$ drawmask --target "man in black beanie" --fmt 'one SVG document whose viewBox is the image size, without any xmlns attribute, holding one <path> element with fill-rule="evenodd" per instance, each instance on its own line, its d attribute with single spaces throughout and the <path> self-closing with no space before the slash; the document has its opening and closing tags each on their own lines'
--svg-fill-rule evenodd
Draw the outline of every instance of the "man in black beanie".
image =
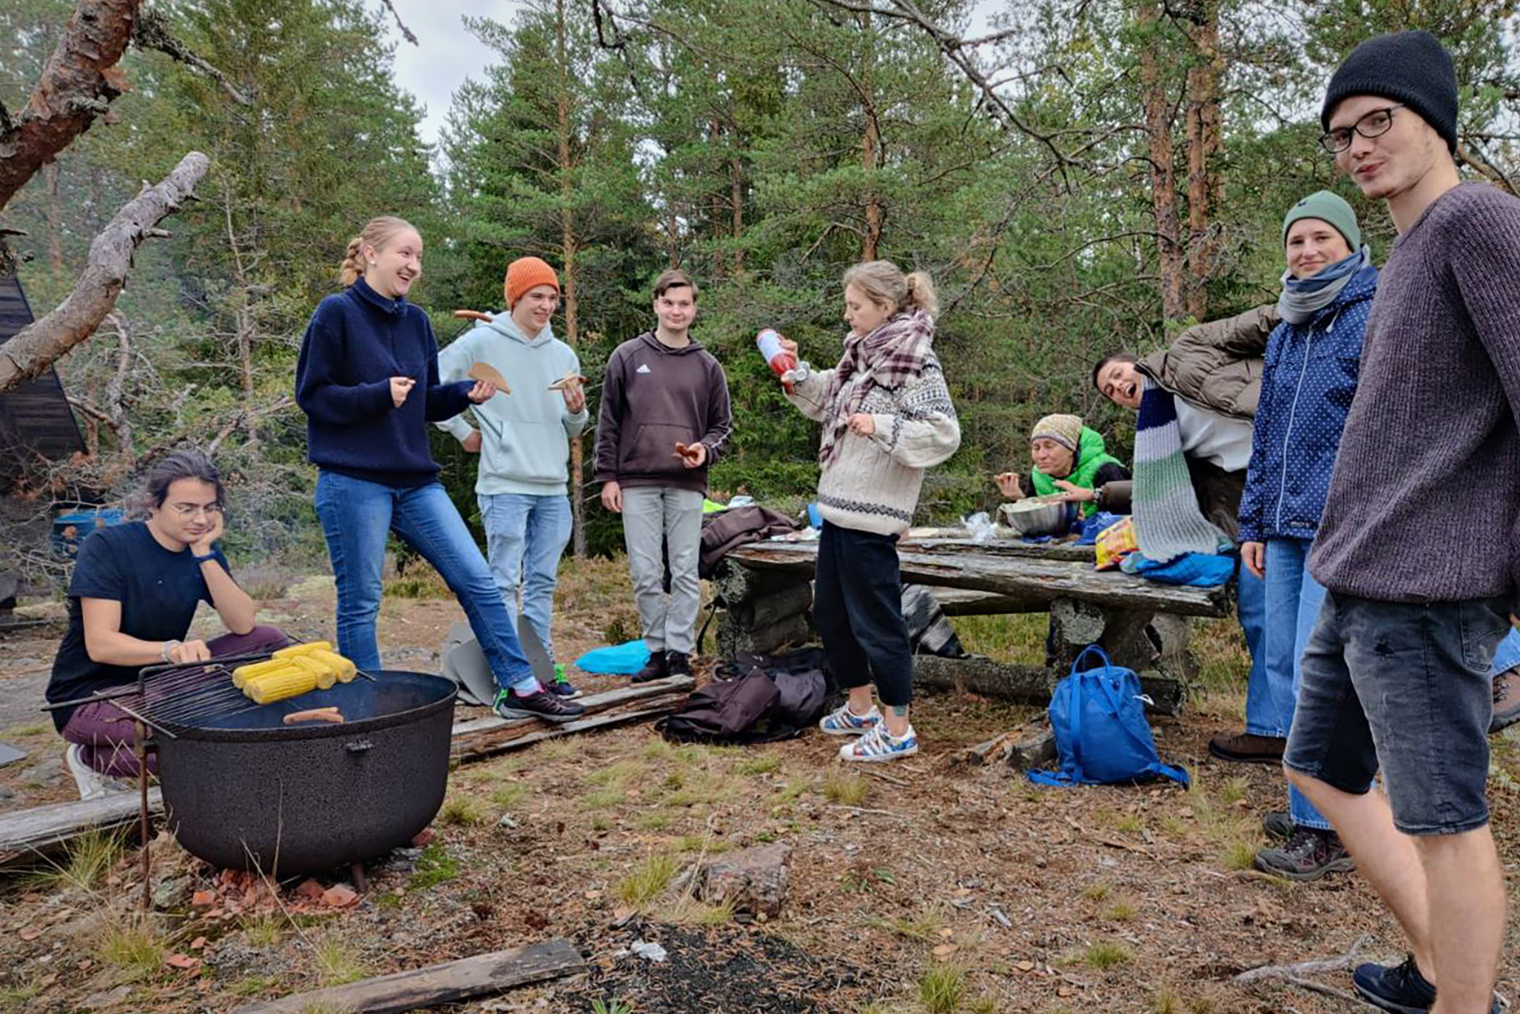
<svg viewBox="0 0 1520 1014">
<path fill-rule="evenodd" d="M 1411 30 L 1368 40 L 1351 53 L 1331 79 L 1321 117 L 1324 147 L 1367 195 L 1384 201 L 1400 234 L 1381 277 L 1364 340 L 1359 384 L 1346 425 L 1309 569 L 1329 591 L 1302 659 L 1302 689 L 1283 762 L 1289 778 L 1327 817 L 1409 938 L 1411 956 L 1397 966 L 1361 965 L 1352 976 L 1359 995 L 1387 1011 L 1474 1014 L 1499 1010 L 1492 993 L 1505 921 L 1504 881 L 1489 826 L 1486 787 L 1493 651 L 1509 629 L 1520 580 L 1520 430 L 1520 200 L 1482 183 L 1462 183 L 1455 162 L 1458 87 L 1450 57 L 1431 34 Z M 1368 790 L 1381 767 L 1387 795 Z"/>
</svg>

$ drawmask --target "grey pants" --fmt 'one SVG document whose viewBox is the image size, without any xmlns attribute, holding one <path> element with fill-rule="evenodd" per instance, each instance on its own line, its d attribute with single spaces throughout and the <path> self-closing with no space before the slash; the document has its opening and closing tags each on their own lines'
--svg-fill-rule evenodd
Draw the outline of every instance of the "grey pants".
<svg viewBox="0 0 1520 1014">
<path fill-rule="evenodd" d="M 623 489 L 623 522 L 626 548 L 644 640 L 651 651 L 665 650 L 690 655 L 694 650 L 694 627 L 700 607 L 699 564 L 703 495 L 696 491 L 667 487 L 637 487 Z M 662 549 L 668 549 L 671 589 L 668 600 L 663 592 L 665 561 Z"/>
</svg>

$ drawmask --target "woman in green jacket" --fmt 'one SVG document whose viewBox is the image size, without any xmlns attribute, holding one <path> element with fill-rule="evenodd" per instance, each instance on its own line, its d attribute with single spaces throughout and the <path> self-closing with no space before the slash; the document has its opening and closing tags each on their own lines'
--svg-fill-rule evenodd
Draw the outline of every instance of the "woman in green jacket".
<svg viewBox="0 0 1520 1014">
<path fill-rule="evenodd" d="M 1085 426 L 1080 416 L 1067 414 L 1053 414 L 1042 418 L 1031 431 L 1031 454 L 1034 466 L 1029 476 L 1011 472 L 996 475 L 995 481 L 1001 493 L 1011 501 L 1063 492 L 1066 500 L 1080 503 L 1082 516 L 1090 516 L 1095 510 L 1094 491 L 1106 483 L 1131 479 L 1131 474 L 1120 461 L 1107 453 L 1103 437 L 1097 432 Z"/>
</svg>

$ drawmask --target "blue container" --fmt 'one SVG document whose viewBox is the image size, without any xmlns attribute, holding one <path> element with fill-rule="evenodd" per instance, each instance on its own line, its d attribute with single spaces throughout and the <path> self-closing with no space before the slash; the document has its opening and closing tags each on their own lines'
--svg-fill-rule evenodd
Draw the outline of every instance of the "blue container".
<svg viewBox="0 0 1520 1014">
<path fill-rule="evenodd" d="M 68 559 L 74 558 L 83 539 L 97 529 L 121 523 L 127 519 L 125 511 L 118 509 L 97 509 L 57 515 L 53 524 L 51 539 L 55 553 Z"/>
</svg>

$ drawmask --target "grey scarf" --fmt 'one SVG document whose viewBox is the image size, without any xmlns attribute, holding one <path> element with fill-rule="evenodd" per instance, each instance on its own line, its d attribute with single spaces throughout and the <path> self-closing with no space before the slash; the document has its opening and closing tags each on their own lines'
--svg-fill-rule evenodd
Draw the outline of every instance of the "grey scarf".
<svg viewBox="0 0 1520 1014">
<path fill-rule="evenodd" d="M 1370 263 L 1370 249 L 1364 245 L 1360 250 L 1308 278 L 1296 279 L 1287 271 L 1282 277 L 1283 290 L 1277 306 L 1281 318 L 1292 324 L 1305 323 L 1316 313 L 1332 303 L 1357 272 Z"/>
</svg>

